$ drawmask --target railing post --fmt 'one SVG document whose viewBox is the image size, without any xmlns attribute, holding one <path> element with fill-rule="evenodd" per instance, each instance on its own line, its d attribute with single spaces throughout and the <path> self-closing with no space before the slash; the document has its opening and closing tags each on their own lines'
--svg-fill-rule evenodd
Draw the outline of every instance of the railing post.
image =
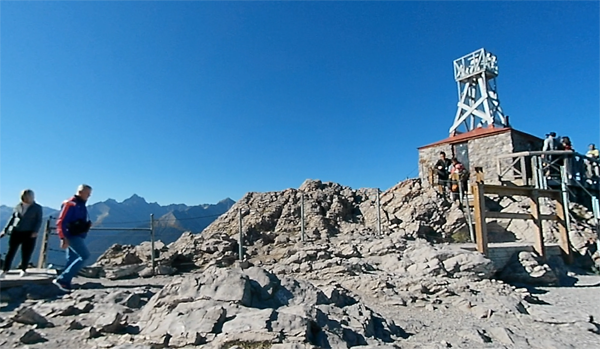
<svg viewBox="0 0 600 349">
<path fill-rule="evenodd" d="M 573 254 L 571 253 L 569 231 L 567 223 L 567 218 L 569 214 L 565 204 L 561 195 L 556 195 L 551 199 L 554 199 L 556 203 L 556 213 L 558 221 L 559 226 L 560 240 L 560 247 L 562 251 L 563 256 L 567 264 L 573 264 Z"/>
<path fill-rule="evenodd" d="M 301 196 L 301 241 L 304 242 L 305 242 L 305 219 L 304 200 L 304 193 L 302 193 Z"/>
<path fill-rule="evenodd" d="M 599 250 L 600 250 L 600 201 L 599 201 L 597 196 L 592 196 L 592 207 L 595 220 L 596 229 L 597 241 L 596 243 Z"/>
<path fill-rule="evenodd" d="M 377 211 L 377 219 L 378 235 L 381 236 L 382 236 L 381 222 L 381 211 L 380 194 L 380 190 L 381 189 L 377 188 L 377 195 L 376 199 Z"/>
<path fill-rule="evenodd" d="M 536 226 L 536 240 L 534 246 L 537 253 L 542 257 L 545 262 L 546 258 L 546 253 L 544 241 L 543 230 L 543 225 L 541 216 L 540 203 L 540 199 L 539 192 L 535 189 L 531 191 L 530 201 L 531 213 L 533 217 L 534 222 Z"/>
<path fill-rule="evenodd" d="M 533 183 L 532 183 L 534 187 L 539 189 L 540 187 L 540 181 L 539 177 L 537 160 L 536 156 L 532 156 L 531 159 L 532 175 Z"/>
<path fill-rule="evenodd" d="M 240 208 L 238 209 L 239 217 L 239 260 L 242 261 L 243 261 L 243 235 L 242 216 L 242 209 Z"/>
<path fill-rule="evenodd" d="M 472 242 L 475 242 L 475 233 L 473 227 L 473 222 L 471 214 L 470 201 L 469 203 L 468 192 L 465 196 L 465 203 L 462 207 L 466 208 L 466 215 L 468 227 L 470 238 Z"/>
<path fill-rule="evenodd" d="M 474 204 L 474 214 L 476 233 L 476 239 L 477 250 L 484 255 L 488 256 L 488 241 L 486 219 L 485 214 L 486 210 L 485 205 L 485 201 L 484 184 L 477 183 L 473 186 Z"/>
<path fill-rule="evenodd" d="M 155 223 L 153 214 L 150 215 L 151 223 L 150 229 L 151 241 L 151 255 L 152 275 L 156 275 L 155 251 L 155 233 L 154 229 Z"/>
<path fill-rule="evenodd" d="M 520 185 L 528 185 L 527 171 L 526 164 L 525 156 L 521 156 L 519 159 L 520 165 L 521 168 L 520 168 L 522 184 Z"/>
<path fill-rule="evenodd" d="M 42 238 L 41 248 L 38 260 L 38 264 L 37 267 L 41 269 L 44 268 L 47 260 L 47 250 L 50 231 L 50 222 L 52 218 L 52 216 L 50 216 L 47 220 L 45 226 L 44 232 Z"/>
<path fill-rule="evenodd" d="M 565 166 L 561 166 L 561 192 L 563 201 L 563 205 L 565 213 L 565 226 L 567 230 L 569 234 L 571 226 L 570 224 L 569 203 L 569 199 L 567 183 L 568 179 L 567 169 Z"/>
</svg>

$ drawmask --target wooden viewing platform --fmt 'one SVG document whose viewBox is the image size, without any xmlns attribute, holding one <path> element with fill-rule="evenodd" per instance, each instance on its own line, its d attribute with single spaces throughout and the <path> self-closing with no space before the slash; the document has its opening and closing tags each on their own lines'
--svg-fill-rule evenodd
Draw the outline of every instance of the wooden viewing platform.
<svg viewBox="0 0 600 349">
<path fill-rule="evenodd" d="M 0 289 L 5 289 L 13 287 L 22 286 L 26 284 L 51 284 L 52 280 L 57 277 L 57 272 L 55 269 L 51 269 L 29 268 L 27 271 L 28 275 L 21 277 L 19 275 L 21 270 L 11 270 L 0 279 Z"/>
</svg>

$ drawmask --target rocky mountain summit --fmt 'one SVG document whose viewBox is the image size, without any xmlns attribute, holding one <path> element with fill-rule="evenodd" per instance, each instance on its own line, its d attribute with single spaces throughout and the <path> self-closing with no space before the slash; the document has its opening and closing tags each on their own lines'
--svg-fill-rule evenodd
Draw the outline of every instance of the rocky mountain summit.
<svg viewBox="0 0 600 349">
<path fill-rule="evenodd" d="M 467 219 L 460 206 L 447 200 L 433 189 L 423 187 L 418 180 L 407 180 L 380 194 L 381 234 L 377 221 L 377 191 L 373 189 L 353 189 L 335 183 L 307 180 L 300 188 L 268 193 L 248 193 L 200 234 L 185 233 L 172 244 L 157 243 L 153 251 L 148 241 L 138 245 L 113 245 L 86 271 L 88 278 L 79 278 L 80 289 L 67 296 L 52 298 L 54 291 L 32 285 L 3 291 L 2 299 L 7 305 L 0 315 L 0 345 L 17 346 L 34 343 L 32 347 L 65 348 L 76 338 L 77 346 L 115 348 L 203 347 L 215 348 L 593 348 L 599 340 L 600 326 L 593 320 L 600 316 L 600 309 L 583 307 L 554 311 L 537 288 L 520 288 L 498 279 L 503 275 L 523 274 L 521 281 L 536 281 L 536 285 L 573 283 L 575 276 L 556 258 L 545 262 L 533 253 L 519 253 L 505 270 L 498 270 L 490 260 L 453 242 L 465 238 Z M 525 207 L 499 199 L 489 201 L 489 209 L 519 210 Z M 584 238 L 590 223 L 582 207 L 583 218 L 576 222 L 582 228 L 571 233 Z M 521 240 L 527 237 L 527 232 L 515 229 L 498 232 Z M 243 255 L 239 255 L 240 217 L 241 223 Z M 154 277 L 150 262 L 153 254 L 157 264 Z M 302 211 L 304 211 L 305 236 L 302 240 Z M 551 228 L 547 238 L 553 239 Z"/>
</svg>

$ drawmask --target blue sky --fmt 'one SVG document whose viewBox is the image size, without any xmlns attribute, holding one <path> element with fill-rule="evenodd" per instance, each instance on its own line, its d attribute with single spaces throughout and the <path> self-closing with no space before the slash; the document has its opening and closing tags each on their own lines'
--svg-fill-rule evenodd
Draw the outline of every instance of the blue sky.
<svg viewBox="0 0 600 349">
<path fill-rule="evenodd" d="M 38 202 L 57 209 L 82 181 L 95 187 L 90 203 L 112 198 L 120 201 L 136 193 L 159 204 L 182 203 L 190 204 L 213 203 L 226 197 L 237 200 L 250 191 L 273 191 L 299 186 L 307 178 L 336 182 L 356 188 L 375 186 L 385 190 L 403 179 L 417 175 L 417 147 L 445 138 L 456 114 L 457 91 L 452 68 L 453 60 L 482 47 L 499 56 L 498 92 L 501 104 L 513 127 L 542 137 L 548 130 L 570 136 L 576 150 L 583 151 L 590 142 L 600 143 L 599 82 L 599 2 L 140 2 L 0 2 L 0 204 L 15 205 L 20 189 L 34 188 Z"/>
</svg>

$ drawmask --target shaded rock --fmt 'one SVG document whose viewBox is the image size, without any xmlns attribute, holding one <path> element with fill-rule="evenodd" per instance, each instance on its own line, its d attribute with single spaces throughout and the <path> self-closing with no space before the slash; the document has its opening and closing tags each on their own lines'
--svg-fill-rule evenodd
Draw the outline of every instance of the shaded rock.
<svg viewBox="0 0 600 349">
<path fill-rule="evenodd" d="M 124 304 L 126 306 L 130 308 L 134 308 L 136 309 L 141 307 L 142 305 L 142 300 L 140 295 L 138 294 L 131 294 L 125 299 Z"/>
<path fill-rule="evenodd" d="M 96 320 L 94 327 L 99 329 L 99 332 L 108 333 L 123 333 L 127 326 L 127 317 L 124 317 L 122 313 L 116 312 L 109 312 L 102 315 Z"/>
<path fill-rule="evenodd" d="M 65 308 L 57 310 L 56 314 L 60 316 L 69 316 L 78 315 L 84 313 L 89 313 L 94 307 L 94 305 L 90 302 L 83 302 L 83 303 L 76 305 L 72 304 L 68 304 Z"/>
<path fill-rule="evenodd" d="M 244 274 L 248 276 L 250 281 L 251 286 L 254 294 L 258 297 L 259 300 L 264 301 L 271 299 L 273 296 L 274 291 L 279 285 L 279 279 L 274 275 L 261 268 L 257 267 L 251 267 L 244 270 Z"/>
<path fill-rule="evenodd" d="M 498 273 L 498 277 L 503 280 L 513 282 L 517 282 L 536 285 L 553 285 L 557 284 L 559 280 L 558 277 L 551 267 L 543 262 L 540 256 L 533 252 L 521 251 L 522 252 L 515 253 L 505 267 Z"/>
<path fill-rule="evenodd" d="M 30 307 L 25 307 L 18 310 L 16 314 L 12 319 L 16 322 L 29 325 L 36 325 L 40 328 L 47 327 L 52 327 L 52 325 L 46 318 L 39 314 L 33 309 Z"/>
<path fill-rule="evenodd" d="M 101 336 L 101 334 L 96 328 L 92 326 L 86 332 L 86 337 L 90 339 L 97 338 Z"/>
<path fill-rule="evenodd" d="M 57 287 L 48 287 L 48 285 L 28 284 L 23 286 L 23 290 L 27 299 L 39 300 L 44 299 L 51 299 L 63 294 Z"/>
<path fill-rule="evenodd" d="M 0 319 L 0 329 L 8 328 L 12 326 L 13 322 L 11 319 Z"/>
<path fill-rule="evenodd" d="M 21 343 L 28 344 L 34 344 L 48 341 L 40 334 L 40 333 L 32 329 L 30 329 L 21 336 L 19 340 Z"/>
<path fill-rule="evenodd" d="M 76 320 L 74 320 L 69 324 L 68 329 L 71 330 L 80 330 L 86 328 L 81 323 Z"/>
<path fill-rule="evenodd" d="M 9 303 L 12 302 L 18 301 L 23 299 L 26 297 L 26 293 L 24 287 L 12 287 L 4 291 L 0 292 L 0 301 Z"/>
<path fill-rule="evenodd" d="M 172 275 L 176 273 L 177 273 L 178 270 L 176 268 L 166 265 L 158 265 L 156 268 L 156 274 L 159 275 Z"/>
</svg>

